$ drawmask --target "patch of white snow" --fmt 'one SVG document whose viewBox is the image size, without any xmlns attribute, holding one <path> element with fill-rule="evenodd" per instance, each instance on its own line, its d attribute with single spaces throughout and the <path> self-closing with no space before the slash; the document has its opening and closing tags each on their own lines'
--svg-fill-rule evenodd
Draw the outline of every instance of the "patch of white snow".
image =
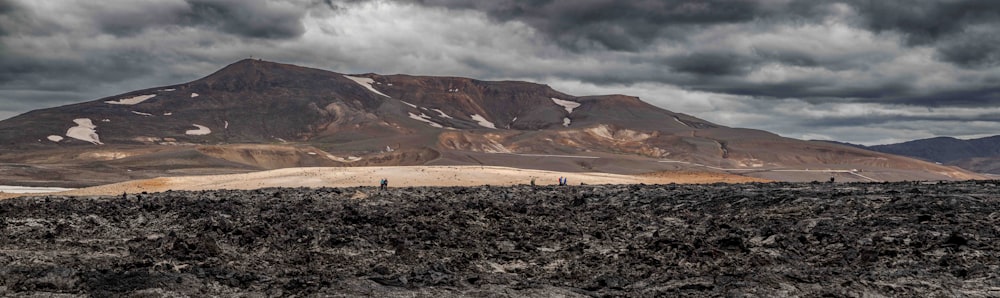
<svg viewBox="0 0 1000 298">
<path fill-rule="evenodd" d="M 373 79 L 364 77 L 356 77 L 352 76 L 344 75 L 344 77 L 348 78 L 369 90 L 377 94 L 387 97 L 391 98 L 391 97 L 377 90 L 372 86 L 375 82 Z"/>
<path fill-rule="evenodd" d="M 193 98 L 197 97 L 200 95 L 197 93 L 191 93 L 190 97 Z"/>
<path fill-rule="evenodd" d="M 162 115 L 166 116 L 170 116 L 174 113 L 170 112 L 167 112 Z"/>
<path fill-rule="evenodd" d="M 417 115 L 413 113 L 408 113 L 410 118 L 416 120 L 424 122 L 428 124 L 433 127 L 439 128 L 443 128 L 443 126 L 442 125 L 430 120 L 430 117 L 422 113 L 419 115 Z"/>
<path fill-rule="evenodd" d="M 153 116 L 152 114 L 148 113 L 141 112 L 135 111 L 131 111 L 132 113 L 143 116 Z"/>
<path fill-rule="evenodd" d="M 568 127 L 571 123 L 571 119 L 567 118 L 569 117 L 564 117 L 563 121 L 563 125 L 566 127 Z"/>
<path fill-rule="evenodd" d="M 449 116 L 439 109 L 432 109 L 437 112 L 438 112 L 440 117 L 442 118 L 453 119 L 453 117 Z"/>
<path fill-rule="evenodd" d="M 97 145 L 104 144 L 99 140 L 99 136 L 95 130 L 97 126 L 93 124 L 92 120 L 87 118 L 80 118 L 72 120 L 78 125 L 68 129 L 66 133 L 67 137 L 89 142 Z"/>
<path fill-rule="evenodd" d="M 563 107 L 566 109 L 568 113 L 572 113 L 573 109 L 577 108 L 577 107 L 581 106 L 581 104 L 576 102 L 566 100 L 562 100 L 557 98 L 551 98 L 551 99 L 554 103 Z"/>
<path fill-rule="evenodd" d="M 165 92 L 169 92 L 176 91 L 176 89 L 172 88 L 167 88 L 169 89 L 165 89 L 159 90 Z"/>
<path fill-rule="evenodd" d="M 53 142 L 57 142 L 57 143 L 63 140 L 64 139 L 62 136 L 56 135 L 50 135 L 46 138 L 49 140 Z"/>
<path fill-rule="evenodd" d="M 101 122 L 111 122 L 111 120 L 109 119 L 102 119 Z"/>
<path fill-rule="evenodd" d="M 415 105 L 405 101 L 399 100 L 403 103 L 413 108 L 417 108 L 419 107 Z"/>
<path fill-rule="evenodd" d="M 481 126 L 489 128 L 496 129 L 495 125 L 494 124 L 483 117 L 477 114 L 474 114 L 469 116 Z"/>
<path fill-rule="evenodd" d="M 353 162 L 361 160 L 362 158 L 354 156 L 348 156 L 347 158 L 343 158 L 328 154 L 326 154 L 327 158 L 337 161 L 342 162 Z"/>
<path fill-rule="evenodd" d="M 224 129 L 228 129 L 229 126 L 229 122 L 228 121 L 224 121 Z"/>
<path fill-rule="evenodd" d="M 202 125 L 196 124 L 191 124 L 196 127 L 198 128 L 194 130 L 187 130 L 184 134 L 191 135 L 207 135 L 211 133 L 211 130 L 207 127 Z"/>
<path fill-rule="evenodd" d="M 154 93 L 150 95 L 141 95 L 128 98 L 124 98 L 117 101 L 106 101 L 104 102 L 110 104 L 125 105 L 134 105 L 142 102 L 152 98 L 156 96 Z"/>
</svg>

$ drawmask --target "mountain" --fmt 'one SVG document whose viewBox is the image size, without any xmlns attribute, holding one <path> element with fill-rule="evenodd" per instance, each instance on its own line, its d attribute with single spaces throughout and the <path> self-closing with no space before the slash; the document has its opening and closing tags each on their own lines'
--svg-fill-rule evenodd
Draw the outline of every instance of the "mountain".
<svg viewBox="0 0 1000 298">
<path fill-rule="evenodd" d="M 910 141 L 902 143 L 870 146 L 866 149 L 893 154 L 914 157 L 930 161 L 953 165 L 976 172 L 985 173 L 1000 174 L 1000 136 L 993 136 L 976 139 L 964 140 L 949 137 L 940 137 Z"/>
<path fill-rule="evenodd" d="M 758 130 L 725 127 L 688 115 L 657 108 L 635 97 L 621 95 L 573 96 L 540 84 L 514 81 L 485 81 L 457 77 L 363 74 L 347 74 L 247 58 L 201 79 L 186 83 L 140 90 L 72 105 L 36 110 L 0 122 L 0 161 L 8 169 L 0 173 L 0 184 L 64 184 L 89 185 L 160 176 L 243 172 L 277 168 L 310 166 L 497 165 L 564 171 L 592 171 L 631 174 L 671 171 L 719 172 L 778 180 L 807 181 L 839 177 L 840 181 L 970 179 L 978 176 L 961 170 L 913 159 L 834 144 L 791 139 Z"/>
</svg>

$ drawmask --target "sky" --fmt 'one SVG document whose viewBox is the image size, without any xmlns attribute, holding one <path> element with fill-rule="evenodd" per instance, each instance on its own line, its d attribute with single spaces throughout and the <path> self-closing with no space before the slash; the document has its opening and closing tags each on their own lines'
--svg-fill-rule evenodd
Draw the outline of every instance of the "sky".
<svg viewBox="0 0 1000 298">
<path fill-rule="evenodd" d="M 345 73 L 364 73 L 460 76 L 486 80 L 523 80 L 546 84 L 571 95 L 628 94 L 670 111 L 688 114 L 726 126 L 762 129 L 791 138 L 833 140 L 873 145 L 940 136 L 971 138 L 1000 134 L 1000 1 L 992 0 L 633 0 L 408 0 L 0 0 L 0 120 L 32 110 L 86 101 L 136 90 L 193 81 L 238 60 L 251 57 Z"/>
</svg>

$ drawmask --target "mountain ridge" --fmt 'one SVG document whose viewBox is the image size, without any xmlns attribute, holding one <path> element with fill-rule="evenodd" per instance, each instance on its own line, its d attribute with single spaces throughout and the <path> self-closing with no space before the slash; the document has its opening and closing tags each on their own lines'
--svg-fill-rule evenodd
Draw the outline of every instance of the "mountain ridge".
<svg viewBox="0 0 1000 298">
<path fill-rule="evenodd" d="M 350 74 L 246 58 L 192 82 L 143 89 L 76 104 L 33 111 L 0 122 L 0 141 L 7 148 L 0 150 L 0 160 L 39 171 L 38 167 L 68 167 L 80 172 L 106 169 L 115 180 L 195 173 L 256 170 L 302 166 L 359 166 L 495 164 L 572 171 L 598 171 L 639 173 L 670 170 L 724 172 L 776 180 L 826 180 L 831 175 L 850 180 L 905 180 L 964 179 L 975 175 L 929 163 L 845 146 L 784 138 L 766 131 L 726 127 L 685 114 L 662 109 L 630 95 L 574 96 L 537 83 L 514 81 L 486 81 L 467 78 L 406 75 Z M 192 159 L 211 165 L 208 169 L 199 169 Z M 851 170 L 867 170 L 869 174 L 859 175 Z"/>
<path fill-rule="evenodd" d="M 918 158 L 929 161 L 952 165 L 967 169 L 976 172 L 996 174 L 1000 174 L 1000 135 L 965 140 L 952 137 L 938 137 L 914 140 L 900 143 L 869 146 L 865 148 L 872 150 L 887 153 Z"/>
</svg>

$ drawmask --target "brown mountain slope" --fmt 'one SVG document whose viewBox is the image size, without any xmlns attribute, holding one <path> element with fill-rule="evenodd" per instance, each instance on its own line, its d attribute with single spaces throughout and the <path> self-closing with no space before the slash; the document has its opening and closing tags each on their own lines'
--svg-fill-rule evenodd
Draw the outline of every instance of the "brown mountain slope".
<svg viewBox="0 0 1000 298">
<path fill-rule="evenodd" d="M 0 122 L 0 162 L 11 165 L 0 174 L 0 184 L 94 184 L 140 178 L 208 173 L 221 173 L 308 166 L 366 166 L 479 164 L 568 171 L 599 171 L 630 174 L 661 171 L 725 172 L 778 180 L 824 180 L 833 175 L 845 180 L 911 180 L 979 178 L 957 169 L 836 144 L 788 139 L 763 131 L 725 127 L 684 114 L 667 111 L 630 96 L 614 95 L 577 97 L 557 91 L 545 85 L 511 81 L 483 81 L 465 78 L 367 74 L 347 75 L 322 70 L 256 60 L 242 60 L 204 78 L 187 83 L 142 90 L 77 104 L 34 111 Z M 68 172 L 57 179 L 46 176 L 58 171 Z"/>
</svg>

